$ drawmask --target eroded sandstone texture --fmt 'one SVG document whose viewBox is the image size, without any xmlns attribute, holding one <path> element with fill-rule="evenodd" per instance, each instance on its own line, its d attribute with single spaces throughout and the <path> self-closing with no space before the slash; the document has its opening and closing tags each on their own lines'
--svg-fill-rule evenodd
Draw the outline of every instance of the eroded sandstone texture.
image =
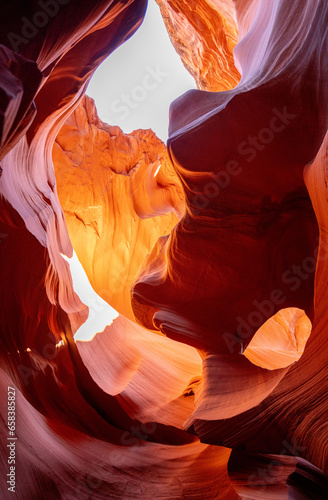
<svg viewBox="0 0 328 500">
<path fill-rule="evenodd" d="M 233 51 L 238 39 L 238 30 L 233 0 L 205 0 L 201 2 L 194 1 L 190 2 L 186 0 L 180 1 L 156 0 L 159 6 L 171 40 L 184 65 L 195 79 L 198 88 L 203 90 L 218 91 L 228 90 L 236 86 L 239 80 L 240 76 L 233 59 Z"/>
<path fill-rule="evenodd" d="M 25 3 L 16 0 L 2 7 L 0 49 L 0 169 L 1 367 L 1 498 L 38 499 L 114 498 L 131 499 L 324 499 L 328 491 L 327 362 L 327 129 L 327 39 L 328 5 L 326 0 L 203 0 L 188 2 L 158 1 L 172 42 L 200 88 L 186 93 L 170 106 L 170 136 L 166 147 L 151 130 L 137 130 L 130 135 L 99 120 L 93 101 L 84 95 L 88 81 L 102 60 L 136 31 L 144 16 L 145 0 L 111 1 L 44 0 Z M 74 341 L 74 335 L 89 313 L 74 291 L 68 264 L 61 254 L 70 257 L 74 248 L 98 294 L 121 314 L 89 342 Z M 8 386 L 15 413 L 8 414 Z"/>
<path fill-rule="evenodd" d="M 151 130 L 138 130 L 127 136 L 119 128 L 102 123 L 98 118 L 93 101 L 86 96 L 67 121 L 56 138 L 53 153 L 59 200 L 64 211 L 68 229 L 73 246 L 86 271 L 92 285 L 102 297 L 121 313 L 133 319 L 130 301 L 130 288 L 145 257 L 152 249 L 159 237 L 169 234 L 184 211 L 184 194 L 178 178 L 167 155 L 166 147 Z"/>
</svg>

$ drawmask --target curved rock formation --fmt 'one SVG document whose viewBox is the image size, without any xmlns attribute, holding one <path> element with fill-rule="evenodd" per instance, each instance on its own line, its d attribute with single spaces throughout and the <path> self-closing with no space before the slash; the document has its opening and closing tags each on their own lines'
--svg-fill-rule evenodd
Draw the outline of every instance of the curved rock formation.
<svg viewBox="0 0 328 500">
<path fill-rule="evenodd" d="M 170 233 L 184 211 L 184 194 L 178 178 L 169 161 L 165 146 L 151 130 L 139 130 L 127 135 L 118 128 L 101 122 L 97 115 L 94 102 L 86 96 L 62 128 L 56 139 L 53 154 L 59 199 L 64 211 L 70 238 L 79 259 L 82 263 L 92 285 L 99 295 L 119 312 L 133 319 L 130 301 L 130 288 L 145 257 L 151 250 L 159 237 Z"/>
<path fill-rule="evenodd" d="M 160 8 L 170 38 L 184 65 L 194 78 L 198 88 L 202 90 L 219 91 L 229 90 L 237 85 L 240 77 L 233 58 L 233 51 L 238 39 L 238 31 L 235 8 L 232 0 L 208 0 L 196 1 L 156 0 Z"/>
<path fill-rule="evenodd" d="M 298 386 L 304 360 L 312 352 L 309 345 L 299 365 L 295 365 L 289 375 L 278 370 L 272 373 L 258 369 L 232 353 L 243 352 L 257 329 L 271 316 L 284 307 L 303 308 L 314 323 L 316 333 L 318 319 L 313 308 L 313 284 L 318 246 L 317 222 L 303 179 L 304 167 L 314 162 L 327 130 L 327 73 L 322 54 L 327 54 L 326 37 L 327 5 L 316 1 L 316 9 L 306 3 L 301 11 L 282 1 L 274 2 L 267 11 L 262 4 L 258 6 L 247 32 L 238 45 L 235 53 L 242 71 L 241 83 L 234 89 L 220 94 L 191 91 L 172 104 L 171 109 L 169 152 L 186 192 L 187 204 L 186 214 L 163 243 L 158 246 L 133 288 L 132 302 L 136 318 L 148 328 L 156 327 L 171 338 L 191 345 L 203 351 L 203 380 L 196 394 L 196 410 L 186 423 L 202 440 L 228 446 L 249 445 L 248 438 L 227 419 L 232 417 L 247 430 L 258 412 L 257 407 L 261 403 L 261 420 L 272 412 L 271 408 L 286 380 Z M 321 467 L 325 465 L 324 445 L 315 442 L 319 452 L 315 453 L 313 444 L 307 446 L 307 454 Z M 270 451 L 271 442 L 267 442 L 256 425 L 257 438 L 250 448 L 264 452 Z M 291 439 L 300 438 L 298 429 L 294 434 L 276 416 L 282 437 L 286 431 Z M 247 25 L 242 5 L 237 6 L 241 25 Z M 247 384 L 243 387 L 237 382 L 247 377 L 253 389 L 251 396 Z M 325 357 L 323 353 L 315 369 L 321 374 Z M 311 346 L 320 341 L 313 332 Z M 303 409 L 305 415 L 315 414 L 315 410 Z M 289 38 L 292 20 L 295 33 Z M 302 20 L 295 31 L 295 19 Z M 308 390 L 299 388 L 298 397 Z M 299 412 L 304 400 L 298 399 Z M 322 238 L 319 245 L 319 256 L 323 245 Z M 250 52 L 255 40 L 257 49 Z M 281 437 L 275 441 L 279 449 Z M 280 404 L 288 404 L 283 397 Z"/>
<path fill-rule="evenodd" d="M 142 21 L 146 7 L 145 0 L 112 1 L 40 0 L 23 4 L 15 0 L 3 10 L 0 44 L 0 159 L 0 266 L 3 285 L 0 290 L 1 404 L 1 497 L 10 499 L 14 491 L 21 500 L 94 498 L 151 499 L 284 499 L 325 498 L 327 487 L 327 349 L 326 345 L 327 205 L 327 36 L 328 6 L 326 0 L 271 0 L 201 0 L 193 2 L 158 1 L 173 44 L 201 90 L 189 91 L 171 105 L 168 148 L 149 130 L 124 134 L 119 128 L 99 121 L 93 102 L 84 95 L 90 77 L 102 60 L 133 34 Z M 89 342 L 74 341 L 74 334 L 86 319 L 89 311 L 75 293 L 68 264 L 62 255 L 71 256 L 73 246 L 95 290 L 121 315 Z"/>
</svg>

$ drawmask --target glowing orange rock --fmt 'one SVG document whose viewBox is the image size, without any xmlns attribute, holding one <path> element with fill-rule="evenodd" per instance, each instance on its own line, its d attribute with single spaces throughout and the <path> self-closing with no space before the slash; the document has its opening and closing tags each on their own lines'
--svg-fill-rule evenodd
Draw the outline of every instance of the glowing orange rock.
<svg viewBox="0 0 328 500">
<path fill-rule="evenodd" d="M 144 0 L 126 2 L 57 0 L 58 14 L 20 46 L 21 56 L 12 54 L 13 33 L 19 34 L 23 23 L 30 22 L 42 3 L 9 4 L 4 16 L 2 34 L 1 123 L 0 267 L 4 285 L 0 291 L 1 394 L 14 387 L 17 399 L 17 437 L 20 444 L 18 460 L 27 480 L 17 480 L 17 496 L 29 498 L 64 498 L 74 500 L 81 495 L 138 499 L 191 498 L 204 500 L 246 498 L 326 497 L 327 477 L 301 456 L 327 472 L 327 236 L 327 77 L 327 1 L 319 0 L 260 2 L 256 0 L 213 0 L 194 2 L 163 2 L 162 9 L 178 51 L 202 88 L 225 89 L 225 93 L 191 91 L 171 105 L 169 153 L 180 181 L 173 171 L 162 143 L 148 130 L 127 135 L 100 122 L 89 99 L 78 105 L 90 76 L 102 59 L 134 32 L 144 16 Z M 61 254 L 71 255 L 72 248 L 57 193 L 61 199 L 71 237 L 97 291 L 131 318 L 129 283 L 137 275 L 133 291 L 133 307 L 136 318 L 151 332 L 122 317 L 88 344 L 74 343 L 72 335 L 86 316 L 86 309 L 74 293 L 68 267 Z M 305 310 L 314 327 L 298 362 L 285 362 L 290 352 L 300 355 L 309 332 L 309 320 L 294 308 Z M 231 59 L 235 36 L 233 4 L 239 28 L 239 42 Z M 249 361 L 253 341 L 262 342 L 260 355 Z M 6 424 L 0 427 L 2 444 L 7 442 L 8 430 Z M 123 272 L 123 280 L 112 275 L 111 263 Z M 7 422 L 7 400 L 1 407 L 2 422 Z M 153 328 L 180 342 L 154 335 Z M 185 343 L 198 347 L 202 360 L 202 374 L 199 355 Z M 190 48 L 184 40 L 191 25 Z M 56 164 L 57 182 L 52 163 L 52 152 Z"/>
<path fill-rule="evenodd" d="M 86 96 L 79 106 L 64 125 L 56 139 L 53 154 L 59 199 L 63 208 L 71 241 L 92 285 L 99 295 L 119 312 L 133 319 L 130 302 L 130 288 L 145 257 L 149 253 L 159 237 L 170 233 L 184 211 L 184 195 L 177 176 L 171 165 L 164 145 L 151 130 L 139 130 L 127 135 L 118 128 L 105 124 L 98 118 L 93 101 Z"/>
<path fill-rule="evenodd" d="M 235 10 L 232 0 L 223 0 L 215 1 L 211 0 L 191 1 L 186 0 L 180 1 L 156 0 L 159 6 L 171 40 L 183 63 L 194 78 L 199 89 L 215 91 L 222 91 L 230 89 L 236 86 L 240 78 L 233 59 L 233 50 L 238 40 L 238 30 L 235 15 Z"/>
<path fill-rule="evenodd" d="M 245 356 L 254 364 L 271 370 L 285 367 L 299 360 L 304 351 L 306 343 L 311 333 L 312 325 L 310 320 L 302 310 L 295 308 L 281 309 L 278 313 L 266 321 L 256 333 L 244 353 Z"/>
</svg>

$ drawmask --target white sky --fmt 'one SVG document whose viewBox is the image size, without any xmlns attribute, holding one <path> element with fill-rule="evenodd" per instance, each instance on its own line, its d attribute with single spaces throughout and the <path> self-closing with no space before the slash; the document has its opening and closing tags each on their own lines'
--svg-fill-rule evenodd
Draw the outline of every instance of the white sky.
<svg viewBox="0 0 328 500">
<path fill-rule="evenodd" d="M 119 313 L 102 299 L 93 289 L 83 268 L 74 250 L 72 259 L 62 254 L 62 256 L 69 264 L 73 283 L 73 287 L 83 303 L 89 307 L 89 315 L 87 320 L 77 331 L 74 336 L 74 340 L 88 341 L 92 339 L 98 332 L 102 332 L 106 326 L 111 324 L 115 318 L 119 317 Z"/>
<path fill-rule="evenodd" d="M 167 138 L 169 105 L 176 98 L 191 88 L 196 88 L 195 82 L 183 65 L 169 38 L 158 6 L 154 0 L 149 0 L 146 16 L 141 26 L 131 38 L 117 49 L 97 69 L 90 82 L 86 93 L 95 100 L 98 114 L 103 121 L 112 125 L 117 125 L 127 133 L 139 128 L 145 129 L 150 128 L 166 143 Z"/>
</svg>

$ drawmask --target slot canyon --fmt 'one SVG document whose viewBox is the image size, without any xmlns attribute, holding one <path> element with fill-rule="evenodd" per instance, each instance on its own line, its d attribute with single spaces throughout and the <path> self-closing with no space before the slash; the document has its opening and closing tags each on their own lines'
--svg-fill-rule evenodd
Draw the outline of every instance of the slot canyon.
<svg viewBox="0 0 328 500">
<path fill-rule="evenodd" d="M 320 0 L 150 0 L 160 12 L 171 43 L 196 85 L 169 104 L 168 141 L 162 141 L 151 128 L 126 132 L 115 123 L 104 123 L 87 88 L 95 71 L 104 60 L 125 43 L 133 43 L 147 11 L 147 0 L 13 0 L 1 2 L 0 59 L 0 264 L 1 500 L 103 500 L 107 499 L 208 500 L 323 500 L 328 498 L 328 308 L 328 1 Z M 98 299 L 95 307 L 85 304 L 76 290 L 70 264 L 77 257 Z M 107 305 L 116 313 L 106 326 L 84 341 L 78 332 Z"/>
</svg>

